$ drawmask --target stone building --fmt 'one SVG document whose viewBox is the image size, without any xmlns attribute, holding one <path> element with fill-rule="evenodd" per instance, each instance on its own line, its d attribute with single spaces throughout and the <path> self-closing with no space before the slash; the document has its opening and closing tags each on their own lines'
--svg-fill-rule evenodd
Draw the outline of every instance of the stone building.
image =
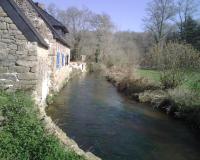
<svg viewBox="0 0 200 160">
<path fill-rule="evenodd" d="M 0 0 L 0 88 L 6 90 L 23 90 L 32 91 L 39 102 L 43 102 L 50 91 L 58 91 L 61 87 L 66 78 L 68 78 L 72 69 L 69 64 L 70 62 L 70 48 L 65 38 L 68 33 L 67 28 L 44 10 L 38 3 L 35 3 L 31 0 Z"/>
</svg>

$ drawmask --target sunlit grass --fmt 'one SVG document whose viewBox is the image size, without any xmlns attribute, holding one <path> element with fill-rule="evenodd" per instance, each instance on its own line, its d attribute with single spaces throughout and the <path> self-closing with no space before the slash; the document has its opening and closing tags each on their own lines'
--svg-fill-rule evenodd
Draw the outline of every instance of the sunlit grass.
<svg viewBox="0 0 200 160">
<path fill-rule="evenodd" d="M 47 133 L 46 132 L 42 123 L 38 118 L 38 114 L 34 105 L 34 103 L 31 98 L 23 93 L 8 93 L 0 92 L 0 116 L 3 116 L 5 119 L 3 123 L 0 123 L 0 159 L 5 160 L 65 160 L 82 160 L 84 159 L 73 152 L 69 150 L 64 148 L 56 137 Z"/>
<path fill-rule="evenodd" d="M 155 70 L 143 69 L 137 69 L 136 72 L 140 77 L 143 77 L 151 80 L 152 81 L 159 82 L 160 80 L 160 72 Z"/>
<path fill-rule="evenodd" d="M 183 83 L 181 87 L 185 88 L 192 89 L 195 87 L 195 88 L 199 88 L 200 90 L 200 81 L 199 83 L 195 83 L 199 80 L 200 80 L 200 73 L 198 72 L 190 72 L 188 71 L 183 78 L 184 79 Z M 155 82 L 160 83 L 160 75 L 161 75 L 160 71 L 147 69 L 137 69 L 136 71 L 137 75 L 140 75 L 138 76 L 143 77 Z"/>
</svg>

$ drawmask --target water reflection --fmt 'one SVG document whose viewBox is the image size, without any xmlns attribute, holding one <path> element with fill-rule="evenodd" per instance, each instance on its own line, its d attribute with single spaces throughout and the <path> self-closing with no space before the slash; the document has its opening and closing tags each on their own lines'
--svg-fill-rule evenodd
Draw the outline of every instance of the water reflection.
<svg viewBox="0 0 200 160">
<path fill-rule="evenodd" d="M 161 113 L 152 110 L 152 108 L 144 105 L 139 104 L 129 100 L 118 93 L 115 88 L 101 77 L 93 74 L 85 77 L 73 79 L 62 91 L 56 99 L 54 104 L 49 107 L 47 112 L 69 136 L 77 142 L 82 149 L 91 151 L 106 160 L 176 160 L 199 160 L 200 155 L 199 150 L 200 147 L 192 132 L 179 122 L 174 121 Z"/>
</svg>

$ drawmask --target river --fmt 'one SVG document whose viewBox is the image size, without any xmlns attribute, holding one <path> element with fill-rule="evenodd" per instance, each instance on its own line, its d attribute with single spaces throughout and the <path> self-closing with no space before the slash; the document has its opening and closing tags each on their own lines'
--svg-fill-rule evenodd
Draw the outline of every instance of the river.
<svg viewBox="0 0 200 160">
<path fill-rule="evenodd" d="M 83 150 L 92 152 L 104 160 L 200 160 L 200 144 L 198 139 L 192 131 L 180 122 L 172 119 L 164 114 L 154 110 L 150 106 L 137 103 L 128 99 L 119 93 L 118 93 L 116 89 L 101 76 L 96 74 L 90 74 L 85 76 L 77 77 L 70 81 L 66 87 L 62 90 L 56 98 L 54 103 L 47 108 L 47 112 L 61 129 L 66 132 L 68 136 L 75 140 Z"/>
</svg>

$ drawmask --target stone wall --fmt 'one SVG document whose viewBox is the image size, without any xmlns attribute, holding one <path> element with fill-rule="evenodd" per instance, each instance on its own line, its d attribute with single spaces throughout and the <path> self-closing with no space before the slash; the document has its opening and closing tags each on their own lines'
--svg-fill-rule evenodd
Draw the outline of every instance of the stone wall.
<svg viewBox="0 0 200 160">
<path fill-rule="evenodd" d="M 27 0 L 15 0 L 15 1 L 23 11 L 32 23 L 36 29 L 43 37 L 49 45 L 49 50 L 39 47 L 36 43 L 32 43 L 28 42 L 21 32 L 3 10 L 1 7 L 0 14 L 0 45 L 1 49 L 0 53 L 0 88 L 6 89 L 17 90 L 29 90 L 34 91 L 35 96 L 38 102 L 44 102 L 46 97 L 50 92 L 59 91 L 62 87 L 65 81 L 69 79 L 72 71 L 72 67 L 70 67 L 70 49 L 59 42 L 53 38 L 53 34 L 41 17 L 39 17 L 37 13 L 31 5 Z M 58 52 L 60 55 L 59 60 L 60 62 L 59 67 L 57 66 Z M 66 59 L 64 59 L 64 66 L 62 56 L 67 57 L 68 55 L 68 61 L 66 64 Z"/>
<path fill-rule="evenodd" d="M 51 68 L 52 72 L 51 77 L 52 87 L 52 91 L 55 92 L 59 91 L 60 89 L 67 80 L 69 80 L 71 72 L 72 72 L 72 68 L 69 66 L 70 62 L 70 49 L 57 42 L 53 42 L 55 43 L 51 43 L 52 52 L 51 57 L 51 64 L 52 62 Z M 68 61 L 67 63 L 65 58 L 64 62 L 64 66 L 62 63 L 62 55 L 63 53 L 64 57 L 68 56 Z M 60 60 L 59 66 L 57 66 L 57 54 L 60 54 L 59 58 L 59 62 Z"/>
<path fill-rule="evenodd" d="M 13 91 L 20 90 L 29 91 L 33 93 L 38 103 L 44 103 L 47 95 L 49 93 L 50 79 L 50 63 L 48 54 L 48 50 L 41 47 L 36 43 L 31 43 L 27 41 L 27 40 L 21 32 L 3 10 L 0 6 L 0 66 L 0 89 L 9 90 Z"/>
<path fill-rule="evenodd" d="M 48 55 L 48 50 L 40 47 L 38 45 L 37 49 L 38 57 L 37 66 L 34 70 L 37 75 L 37 86 L 35 91 L 36 95 L 35 97 L 38 99 L 36 99 L 37 103 L 44 103 L 46 102 L 46 98 L 49 93 L 50 83 L 50 77 L 51 71 L 49 65 L 50 67 L 50 63 Z"/>
<path fill-rule="evenodd" d="M 74 69 L 80 70 L 82 72 L 87 72 L 87 64 L 84 62 L 71 62 L 70 64 L 70 68 L 71 67 Z"/>
<path fill-rule="evenodd" d="M 18 5 L 19 7 L 32 23 L 34 27 L 35 27 L 39 34 L 40 33 L 44 39 L 48 42 L 48 41 L 53 39 L 53 35 L 52 35 L 51 31 L 43 20 L 44 19 L 40 18 L 38 14 L 35 10 L 27 0 L 14 0 Z"/>
<path fill-rule="evenodd" d="M 38 32 L 39 33 L 40 33 L 47 42 L 49 45 L 49 51 L 48 49 L 49 55 L 49 66 L 51 70 L 51 80 L 50 78 L 51 81 L 49 86 L 51 91 L 58 91 L 61 87 L 65 80 L 66 79 L 68 79 L 71 71 L 69 65 L 62 66 L 62 64 L 61 64 L 59 68 L 57 68 L 57 63 L 56 65 L 57 59 L 57 53 L 64 54 L 65 57 L 68 56 L 68 61 L 70 61 L 70 49 L 59 42 L 53 38 L 53 35 L 51 31 L 48 26 L 41 17 L 38 16 L 38 14 L 27 0 L 15 0 L 15 1 L 32 23 Z M 60 55 L 60 62 L 62 63 L 62 58 Z"/>
<path fill-rule="evenodd" d="M 35 89 L 37 81 L 36 73 L 34 72 L 33 71 L 36 66 L 37 60 L 37 44 L 35 43 L 29 43 L 21 32 L 7 15 L 1 7 L 0 8 L 0 62 L 0 88 L 5 89 L 16 90 L 18 89 L 31 90 Z"/>
</svg>

